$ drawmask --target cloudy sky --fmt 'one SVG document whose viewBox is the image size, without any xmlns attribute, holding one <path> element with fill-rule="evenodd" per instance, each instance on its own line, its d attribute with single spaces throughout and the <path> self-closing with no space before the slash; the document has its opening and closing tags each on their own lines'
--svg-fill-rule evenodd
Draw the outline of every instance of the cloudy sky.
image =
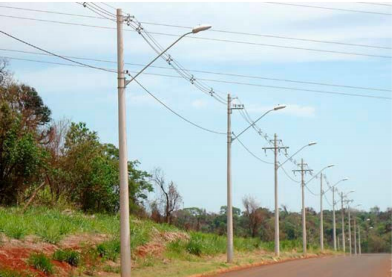
<svg viewBox="0 0 392 277">
<path fill-rule="evenodd" d="M 259 122 L 260 129 L 271 137 L 275 132 L 292 153 L 310 141 L 317 141 L 318 145 L 305 149 L 296 159 L 303 158 L 315 172 L 330 164 L 337 165 L 326 172 L 331 184 L 347 176 L 350 180 L 339 185 L 343 191 L 354 190 L 353 199 L 367 209 L 375 205 L 384 209 L 391 206 L 391 100 L 346 95 L 344 94 L 390 97 L 391 81 L 391 7 L 356 3 L 316 3 L 311 5 L 333 9 L 323 9 L 275 4 L 255 3 L 109 3 L 136 18 L 161 46 L 167 46 L 192 26 L 207 23 L 213 25 L 214 29 L 185 38 L 168 53 L 192 73 L 197 80 L 206 79 L 204 83 L 226 98 L 228 92 L 242 102 L 253 119 L 279 104 L 288 105 L 285 110 L 269 114 Z M 211 211 L 218 211 L 226 202 L 226 137 L 202 131 L 176 117 L 136 85 L 132 83 L 127 89 L 127 104 L 128 152 L 130 160 L 139 159 L 142 169 L 149 171 L 156 167 L 162 167 L 168 180 L 175 181 L 184 199 L 184 205 L 203 207 Z M 10 67 L 18 80 L 35 87 L 52 110 L 54 119 L 68 118 L 74 121 L 83 121 L 92 129 L 97 131 L 102 141 L 117 144 L 117 75 L 107 72 L 79 67 L 19 60 L 24 59 L 46 62 L 71 64 L 55 57 L 33 54 L 40 52 L 6 36 L 1 36 L 0 57 L 9 57 Z M 116 23 L 99 17 L 94 12 L 75 3 L 0 3 L 0 29 L 16 37 L 60 55 L 116 62 Z M 141 75 L 139 81 L 151 92 L 177 112 L 199 125 L 220 132 L 225 132 L 227 107 L 199 90 L 188 81 L 183 79 L 162 59 L 145 73 L 176 76 Z M 234 205 L 241 208 L 241 199 L 247 194 L 257 198 L 264 207 L 273 208 L 273 167 L 254 158 L 237 142 L 233 142 L 232 166 Z M 126 69 L 133 73 L 155 57 L 155 53 L 136 31 L 124 25 L 124 46 Z M 297 212 L 300 208 L 300 185 L 279 171 L 280 203 Z M 273 160 L 272 152 L 265 152 L 261 149 L 269 144 L 255 132 L 249 129 L 240 139 L 259 158 L 269 162 Z M 237 133 L 248 126 L 239 111 L 233 111 L 232 130 Z M 306 191 L 306 205 L 319 210 L 319 198 Z M 92 65 L 116 70 L 116 63 L 78 60 Z M 299 176 L 290 173 L 296 166 L 287 162 L 285 169 L 292 179 L 299 180 Z M 308 184 L 313 193 L 319 193 L 319 179 Z M 93 16 L 85 17 L 48 13 L 43 11 Z M 110 13 L 116 12 L 106 5 L 98 4 Z M 202 73 L 197 71 L 223 73 L 232 75 Z M 331 196 L 328 192 L 327 199 L 331 203 Z M 281 154 L 280 162 L 286 158 Z"/>
</svg>

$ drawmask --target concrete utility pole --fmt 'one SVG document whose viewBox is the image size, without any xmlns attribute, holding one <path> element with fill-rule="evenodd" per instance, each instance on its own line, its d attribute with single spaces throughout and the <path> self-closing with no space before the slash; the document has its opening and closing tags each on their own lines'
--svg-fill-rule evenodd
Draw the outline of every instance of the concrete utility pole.
<svg viewBox="0 0 392 277">
<path fill-rule="evenodd" d="M 324 237 L 323 220 L 323 183 L 323 173 L 320 173 L 320 245 L 321 251 L 324 251 Z"/>
<path fill-rule="evenodd" d="M 119 132 L 119 163 L 120 185 L 120 222 L 121 262 L 121 277 L 131 277 L 131 260 L 130 237 L 129 210 L 128 171 L 128 166 L 126 128 L 126 110 L 125 87 L 124 62 L 123 51 L 123 17 L 121 9 L 117 9 L 117 52 L 118 74 L 118 100 Z"/>
<path fill-rule="evenodd" d="M 232 99 L 229 93 L 228 96 L 228 106 L 227 129 L 227 262 L 229 263 L 233 262 L 234 251 L 233 242 L 233 225 L 232 191 L 231 168 L 231 147 L 233 139 L 232 135 L 231 126 L 231 115 L 233 109 L 243 109 L 243 105 L 237 104 L 232 105 Z"/>
<path fill-rule="evenodd" d="M 274 154 L 274 178 L 275 184 L 274 182 L 275 203 L 275 255 L 278 256 L 280 255 L 280 240 L 279 236 L 280 232 L 279 227 L 279 212 L 278 191 L 278 171 L 279 167 L 278 160 L 278 152 L 280 152 L 280 150 L 286 150 L 290 147 L 280 146 L 278 146 L 278 142 L 282 141 L 277 139 L 277 135 L 275 132 L 273 143 L 274 143 L 274 147 L 263 147 L 264 150 L 273 150 Z"/>
<path fill-rule="evenodd" d="M 348 205 L 347 207 L 348 211 L 348 226 L 349 224 L 348 231 L 349 241 L 350 255 L 352 255 L 352 243 L 351 228 L 351 223 L 350 210 L 349 201 L 347 201 Z"/>
<path fill-rule="evenodd" d="M 340 238 L 338 235 L 337 240 L 337 249 L 340 249 Z"/>
<path fill-rule="evenodd" d="M 231 106 L 231 97 L 228 93 L 228 106 L 227 129 L 227 262 L 230 263 L 233 261 L 233 226 L 232 203 L 232 194 L 231 173 L 231 146 L 232 142 L 231 125 L 231 115 L 232 111 Z"/>
<path fill-rule="evenodd" d="M 300 165 L 301 169 L 299 170 L 293 170 L 293 172 L 301 172 L 301 177 L 302 197 L 302 222 L 303 242 L 303 252 L 306 256 L 307 252 L 307 247 L 306 228 L 306 219 L 305 200 L 305 195 L 304 191 L 305 185 L 304 176 L 306 172 L 310 172 L 314 171 L 310 169 L 306 169 L 303 167 L 308 165 L 304 163 L 303 159 L 301 159 L 301 163 Z"/>
<path fill-rule="evenodd" d="M 337 188 L 333 187 L 332 188 L 332 198 L 333 214 L 333 239 L 334 251 L 338 250 L 337 249 L 336 240 L 336 224 L 335 207 L 335 189 Z"/>
<path fill-rule="evenodd" d="M 357 255 L 357 233 L 356 218 L 354 213 L 354 220 L 353 218 L 354 224 L 354 254 Z"/>
<path fill-rule="evenodd" d="M 344 219 L 344 204 L 343 206 L 344 196 L 342 191 L 341 193 L 341 209 L 342 225 L 342 241 L 343 251 L 345 254 L 345 233 L 344 226 L 345 228 Z"/>
<path fill-rule="evenodd" d="M 359 255 L 361 255 L 361 234 L 360 225 L 358 225 L 358 245 Z"/>
</svg>

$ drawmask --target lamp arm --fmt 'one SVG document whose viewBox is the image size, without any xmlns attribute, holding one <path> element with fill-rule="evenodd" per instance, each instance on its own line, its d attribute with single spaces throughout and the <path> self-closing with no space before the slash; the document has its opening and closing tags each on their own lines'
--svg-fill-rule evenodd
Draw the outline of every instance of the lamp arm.
<svg viewBox="0 0 392 277">
<path fill-rule="evenodd" d="M 234 141 L 236 139 L 246 131 L 253 126 L 260 120 L 269 113 L 275 109 L 272 109 L 266 112 L 260 117 L 251 124 L 236 136 L 231 140 Z"/>
<path fill-rule="evenodd" d="M 125 86 L 126 86 L 139 76 L 142 73 L 152 64 L 165 53 L 177 43 L 183 38 L 188 35 L 193 33 L 191 32 L 187 32 L 189 33 L 186 33 L 181 36 L 168 47 L 155 58 L 149 63 L 140 71 L 134 76 L 129 80 L 126 80 L 125 82 Z"/>
<path fill-rule="evenodd" d="M 302 150 L 308 146 L 309 145 L 305 145 L 296 152 L 282 163 L 280 163 L 280 166 L 279 164 L 278 169 L 281 167 L 288 161 Z"/>
</svg>

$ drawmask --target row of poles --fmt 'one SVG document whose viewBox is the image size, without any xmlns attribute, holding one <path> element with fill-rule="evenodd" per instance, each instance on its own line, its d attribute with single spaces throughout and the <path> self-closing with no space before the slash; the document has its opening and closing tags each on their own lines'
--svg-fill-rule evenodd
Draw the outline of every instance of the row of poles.
<svg viewBox="0 0 392 277">
<path fill-rule="evenodd" d="M 185 36 L 207 30 L 212 27 L 209 25 L 201 25 L 194 28 L 180 37 L 135 75 L 128 81 L 125 77 L 123 47 L 123 23 L 126 21 L 121 9 L 117 9 L 117 42 L 118 86 L 118 107 L 119 141 L 119 160 L 120 182 L 120 231 L 121 253 L 121 277 L 131 277 L 130 221 L 129 220 L 129 201 L 128 172 L 127 163 L 128 161 L 127 152 L 125 88 L 130 83 L 137 77 L 165 53 Z M 227 211 L 227 263 L 233 262 L 234 257 L 233 234 L 232 193 L 231 166 L 231 147 L 233 142 L 241 135 L 249 129 L 255 126 L 255 124 L 270 112 L 277 111 L 285 108 L 285 106 L 278 106 L 266 112 L 236 136 L 231 130 L 231 115 L 233 110 L 240 110 L 245 107 L 241 104 L 233 104 L 230 94 L 228 94 L 227 101 Z M 280 141 L 275 133 L 273 143 L 273 147 L 264 147 L 265 151 L 270 150 L 274 151 L 275 193 L 275 255 L 279 256 L 280 252 L 279 239 L 279 213 L 278 190 L 278 170 L 288 161 L 305 148 L 317 144 L 314 142 L 310 142 L 301 148 L 285 161 L 279 164 L 278 157 L 278 153 L 282 150 L 287 150 L 289 147 L 280 146 Z M 300 168 L 292 172 L 301 172 L 302 204 L 303 250 L 305 254 L 307 249 L 306 230 L 305 194 L 304 190 L 306 185 L 325 169 L 334 166 L 331 165 L 324 168 L 305 183 L 305 174 L 313 172 L 301 158 Z M 322 186 L 322 179 L 321 177 L 320 200 L 320 243 L 322 251 L 324 247 L 323 240 L 323 222 L 322 199 L 324 192 Z M 336 233 L 335 210 L 335 202 L 333 202 L 333 230 L 334 248 L 336 251 Z M 345 197 L 342 192 L 342 221 L 343 251 L 345 251 L 343 202 Z M 348 179 L 343 179 L 332 186 L 333 198 L 338 183 Z M 349 237 L 351 237 L 351 226 L 349 226 Z M 351 252 L 351 239 L 350 241 L 350 254 Z"/>
</svg>

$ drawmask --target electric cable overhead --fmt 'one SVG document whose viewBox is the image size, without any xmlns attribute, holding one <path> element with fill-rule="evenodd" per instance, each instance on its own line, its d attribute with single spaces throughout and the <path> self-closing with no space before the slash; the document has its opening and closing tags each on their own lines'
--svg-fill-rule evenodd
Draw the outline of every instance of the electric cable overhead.
<svg viewBox="0 0 392 277">
<path fill-rule="evenodd" d="M 226 133 L 224 132 L 220 132 L 209 129 L 201 126 L 189 120 L 178 113 L 171 108 L 159 99 L 153 94 L 136 79 L 133 79 L 141 88 L 158 102 L 167 109 L 178 117 L 185 121 L 186 122 L 202 130 L 215 134 L 222 135 L 226 135 Z M 133 76 L 129 74 L 130 77 L 133 78 Z"/>
<path fill-rule="evenodd" d="M 211 41 L 215 41 L 229 43 L 258 46 L 267 47 L 299 50 L 315 52 L 336 54 L 357 56 L 387 59 L 391 59 L 392 56 L 384 55 L 378 55 L 362 53 L 354 52 L 336 51 L 324 49 L 308 48 L 304 47 L 284 46 L 286 45 L 268 44 L 260 43 L 244 41 L 233 40 L 212 38 L 191 36 L 186 37 L 190 39 L 195 39 Z M 0 14 L 0 17 L 5 17 L 15 19 L 35 21 L 48 23 L 52 23 L 77 26 L 95 28 L 101 29 L 116 30 L 116 28 L 112 27 L 94 25 L 79 23 L 74 23 L 62 21 L 54 20 L 39 19 L 24 17 L 6 15 Z M 149 32 L 149 34 L 152 34 L 164 36 L 178 37 L 178 34 L 173 34 L 158 32 Z M 128 31 L 135 32 L 135 30 L 129 30 L 125 29 L 124 31 Z"/>
<path fill-rule="evenodd" d="M 383 6 L 392 7 L 392 5 L 384 3 L 380 3 L 366 2 L 357 2 L 357 3 L 370 5 Z"/>
<path fill-rule="evenodd" d="M 336 41 L 320 40 L 298 37 L 294 37 L 278 35 L 268 34 L 263 34 L 244 32 L 217 29 L 213 29 L 208 32 L 224 33 L 228 34 L 249 36 L 258 37 L 262 37 L 278 39 L 290 40 L 307 42 L 318 43 L 332 44 L 344 46 L 363 47 L 367 48 L 384 49 L 388 50 L 392 48 L 387 46 L 370 45 L 364 44 L 351 43 Z M 78 17 L 82 18 L 101 19 L 107 19 L 104 17 L 100 16 L 80 15 L 82 14 L 67 13 L 55 11 L 43 10 L 36 9 L 15 7 L 9 6 L 0 5 L 0 8 L 12 9 L 19 10 L 51 14 L 70 16 Z M 155 22 L 140 21 L 140 23 L 147 25 L 168 27 L 175 28 L 187 29 L 188 30 L 193 28 L 189 26 L 178 25 L 163 23 Z"/>
<path fill-rule="evenodd" d="M 311 8 L 320 9 L 331 10 L 348 12 L 363 13 L 379 15 L 387 16 L 391 16 L 391 13 L 374 12 L 372 11 L 357 10 L 347 9 L 333 8 L 318 6 L 314 6 L 299 4 L 288 3 L 276 2 L 265 2 L 263 3 L 269 4 L 282 5 L 300 7 Z"/>
<path fill-rule="evenodd" d="M 238 137 L 237 136 L 236 141 L 237 139 L 240 144 L 248 153 L 261 162 L 267 164 L 274 164 L 274 163 L 263 160 L 256 155 L 246 147 Z M 235 136 L 234 132 L 233 135 Z"/>
<path fill-rule="evenodd" d="M 34 45 L 29 43 L 10 34 L 1 30 L 0 29 L 0 33 L 1 33 L 28 46 L 36 49 L 51 55 L 70 62 L 77 64 L 82 66 L 91 68 L 108 72 L 117 74 L 117 70 L 110 70 L 105 68 L 99 67 L 94 66 L 76 61 L 73 60 L 54 53 Z"/>
<path fill-rule="evenodd" d="M 369 95 L 359 94 L 345 93 L 335 92 L 321 91 L 311 90 L 303 88 L 296 88 L 269 86 L 258 84 L 240 83 L 220 80 L 210 79 L 202 79 L 200 80 L 212 81 L 210 82 L 226 83 L 230 83 L 242 85 L 253 86 L 266 87 L 280 89 L 291 90 L 295 91 L 316 92 L 326 94 L 330 94 L 348 96 L 377 99 L 384 100 L 391 100 L 391 97 L 381 96 Z M 2 56 L 9 59 L 21 60 L 32 62 L 52 64 L 55 64 L 67 66 L 67 64 L 63 64 L 55 63 L 47 61 L 27 59 L 6 56 Z M 155 73 L 143 73 L 144 75 L 155 76 L 165 77 L 172 78 L 182 78 L 184 77 L 171 75 Z M 114 69 L 101 68 L 107 70 L 115 71 Z M 138 73 L 135 71 L 131 71 L 129 72 Z M 89 58 L 85 60 L 90 60 Z M 254 128 L 256 126 L 251 126 Z"/>
<path fill-rule="evenodd" d="M 29 46 L 51 55 L 67 61 L 71 62 L 80 66 L 87 67 L 89 68 L 103 71 L 117 74 L 117 70 L 114 71 L 99 67 L 97 67 L 82 63 L 62 56 L 49 51 L 20 39 L 1 30 L 0 29 L 0 33 L 1 33 L 11 38 Z M 187 119 L 172 109 L 153 94 L 142 85 L 138 80 L 134 79 L 135 82 L 146 92 L 163 106 L 174 114 L 190 124 L 198 128 L 208 132 L 221 135 L 227 134 L 223 132 L 219 132 L 205 128 Z M 129 74 L 131 77 L 133 76 Z"/>
</svg>

